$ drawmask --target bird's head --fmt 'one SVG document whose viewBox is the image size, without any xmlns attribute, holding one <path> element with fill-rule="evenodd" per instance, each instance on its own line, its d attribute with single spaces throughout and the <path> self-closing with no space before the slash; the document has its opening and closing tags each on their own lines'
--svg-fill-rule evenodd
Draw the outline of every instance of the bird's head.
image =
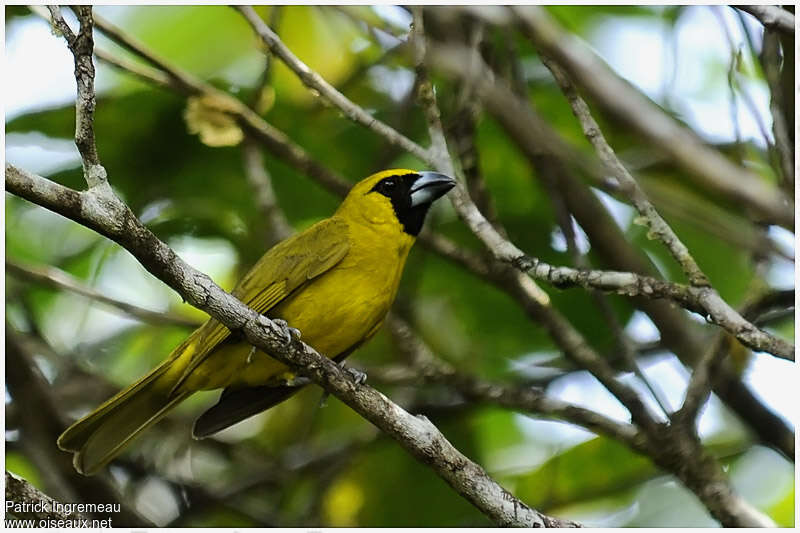
<svg viewBox="0 0 800 533">
<path fill-rule="evenodd" d="M 414 237 L 418 235 L 421 229 L 426 215 L 432 203 L 450 190 L 456 183 L 454 179 L 442 174 L 425 171 L 421 172 L 405 169 L 393 169 L 376 173 L 361 181 L 353 187 L 337 212 L 351 219 L 361 220 L 374 225 L 392 224 L 400 226 L 404 232 Z"/>
</svg>

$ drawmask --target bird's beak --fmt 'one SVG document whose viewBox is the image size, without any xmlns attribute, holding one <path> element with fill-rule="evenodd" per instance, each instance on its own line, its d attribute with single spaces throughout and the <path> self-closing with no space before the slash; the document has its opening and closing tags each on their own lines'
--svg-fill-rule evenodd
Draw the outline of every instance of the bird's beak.
<svg viewBox="0 0 800 533">
<path fill-rule="evenodd" d="M 426 172 L 419 172 L 420 177 L 413 183 L 410 190 L 411 196 L 411 206 L 414 207 L 425 204 L 431 203 L 445 194 L 456 185 L 456 181 L 452 178 L 443 174 L 424 171 Z"/>
</svg>

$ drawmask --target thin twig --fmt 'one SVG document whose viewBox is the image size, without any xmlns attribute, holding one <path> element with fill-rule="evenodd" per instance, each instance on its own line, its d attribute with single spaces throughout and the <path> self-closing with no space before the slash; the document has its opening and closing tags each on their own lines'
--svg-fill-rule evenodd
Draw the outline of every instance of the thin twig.
<svg viewBox="0 0 800 533">
<path fill-rule="evenodd" d="M 200 325 L 197 321 L 173 313 L 153 311 L 109 297 L 60 269 L 50 266 L 41 266 L 25 265 L 6 258 L 6 271 L 11 274 L 20 278 L 30 280 L 48 286 L 67 290 L 110 306 L 140 320 L 155 324 L 171 324 L 192 327 L 196 327 Z"/>
<path fill-rule="evenodd" d="M 58 6 L 48 6 L 53 24 L 64 37 L 74 58 L 75 76 L 77 85 L 75 141 L 82 159 L 84 170 L 84 176 L 90 188 L 105 183 L 106 179 L 106 172 L 100 163 L 96 147 L 93 127 L 94 111 L 96 105 L 94 87 L 94 77 L 95 73 L 92 57 L 94 44 L 92 31 L 93 27 L 92 6 L 74 6 L 73 9 L 79 21 L 79 32 L 75 35 L 64 20 Z"/>
<path fill-rule="evenodd" d="M 371 129 L 393 144 L 397 145 L 425 162 L 429 161 L 429 154 L 422 147 L 368 113 L 361 107 L 351 101 L 298 58 L 294 54 L 264 22 L 250 6 L 237 6 L 238 11 L 242 14 L 255 31 L 276 57 L 280 58 L 289 69 L 293 71 L 306 86 L 316 92 L 344 112 L 348 118 Z"/>
<path fill-rule="evenodd" d="M 264 66 L 260 77 L 255 86 L 252 98 L 250 102 L 250 107 L 262 114 L 267 110 L 262 107 L 262 99 L 265 92 L 272 82 L 272 54 L 266 53 L 264 59 Z M 277 5 L 273 5 L 270 9 L 269 26 L 273 31 L 277 32 L 278 25 L 281 17 L 284 6 Z"/>
<path fill-rule="evenodd" d="M 741 99 L 757 126 L 770 155 L 774 155 L 774 146 L 768 134 L 766 125 L 758 109 L 746 88 L 741 82 L 738 75 L 739 70 L 742 59 L 741 49 L 735 43 L 729 27 L 720 6 L 710 6 L 710 8 L 717 19 L 722 30 L 729 47 L 731 57 L 728 72 L 728 82 L 732 97 L 732 116 L 734 124 L 737 129 L 737 139 L 740 139 L 740 134 L 738 130 L 738 119 L 736 112 L 738 108 L 735 103 L 735 97 L 737 92 Z"/>
<path fill-rule="evenodd" d="M 709 281 L 687 249 L 649 200 L 638 183 L 622 163 L 606 140 L 599 126 L 592 116 L 588 106 L 560 66 L 549 58 L 542 56 L 542 61 L 550 71 L 566 97 L 586 136 L 607 168 L 616 178 L 620 186 L 620 190 L 626 194 L 645 221 L 651 232 L 663 242 L 685 273 L 693 286 L 710 286 Z"/>
</svg>

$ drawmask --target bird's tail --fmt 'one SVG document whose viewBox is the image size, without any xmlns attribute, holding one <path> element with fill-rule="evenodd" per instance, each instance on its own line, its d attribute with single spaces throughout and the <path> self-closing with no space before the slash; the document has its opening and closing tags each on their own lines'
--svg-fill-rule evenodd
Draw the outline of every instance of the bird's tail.
<svg viewBox="0 0 800 533">
<path fill-rule="evenodd" d="M 175 363 L 181 359 L 170 357 L 148 374 L 101 405 L 95 410 L 76 422 L 61 434 L 56 444 L 63 450 L 75 452 L 73 463 L 77 471 L 85 475 L 92 475 L 112 460 L 140 433 L 158 421 L 180 402 L 190 395 L 190 391 L 174 391 L 176 379 L 182 373 L 176 372 Z"/>
</svg>

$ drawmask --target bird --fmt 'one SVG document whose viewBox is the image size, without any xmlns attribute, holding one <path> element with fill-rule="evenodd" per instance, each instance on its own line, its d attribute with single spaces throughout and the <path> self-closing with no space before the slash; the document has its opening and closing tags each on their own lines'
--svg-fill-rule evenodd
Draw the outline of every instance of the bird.
<svg viewBox="0 0 800 533">
<path fill-rule="evenodd" d="M 277 321 L 287 336 L 302 334 L 302 339 L 319 352 L 339 362 L 374 336 L 384 321 L 395 298 L 406 259 L 433 202 L 446 194 L 457 183 L 450 177 L 436 172 L 392 169 L 373 174 L 354 185 L 333 215 L 271 247 L 233 288 L 232 294 L 255 311 Z M 66 429 L 57 440 L 58 448 L 73 453 L 73 465 L 79 473 L 93 476 L 120 454 L 132 440 L 165 416 L 172 409 L 196 391 L 222 389 L 218 402 L 194 421 L 193 438 L 206 437 L 284 401 L 309 381 L 294 375 L 288 367 L 248 343 L 240 333 L 234 333 L 212 317 L 175 348 L 161 364 Z"/>
</svg>

